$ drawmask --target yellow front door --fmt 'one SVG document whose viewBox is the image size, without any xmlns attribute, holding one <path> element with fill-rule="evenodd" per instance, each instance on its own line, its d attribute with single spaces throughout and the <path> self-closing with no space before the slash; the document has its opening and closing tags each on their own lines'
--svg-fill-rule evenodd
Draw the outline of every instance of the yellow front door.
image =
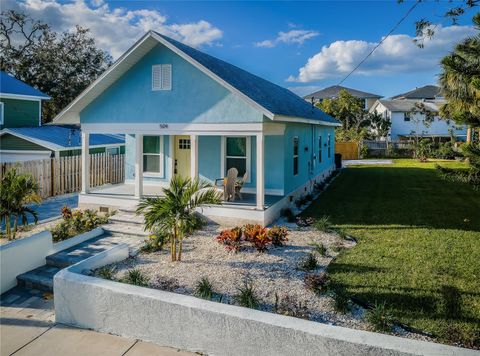
<svg viewBox="0 0 480 356">
<path fill-rule="evenodd" d="M 174 170 L 175 174 L 184 177 L 190 177 L 190 163 L 191 158 L 190 154 L 191 150 L 190 136 L 175 136 L 175 157 Z"/>
</svg>

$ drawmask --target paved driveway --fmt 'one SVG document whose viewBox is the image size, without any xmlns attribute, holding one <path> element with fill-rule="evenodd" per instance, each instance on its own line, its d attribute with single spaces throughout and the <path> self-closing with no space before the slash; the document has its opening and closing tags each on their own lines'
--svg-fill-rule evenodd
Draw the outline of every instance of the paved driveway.
<svg viewBox="0 0 480 356">
<path fill-rule="evenodd" d="M 55 323 L 53 300 L 49 294 L 34 290 L 16 287 L 1 296 L 0 317 L 0 356 L 10 355 L 41 356 L 60 355 L 77 356 L 81 355 L 124 356 L 141 356 L 145 355 L 170 356 L 193 356 L 194 354 L 133 339 L 81 329 L 71 327 Z"/>
</svg>

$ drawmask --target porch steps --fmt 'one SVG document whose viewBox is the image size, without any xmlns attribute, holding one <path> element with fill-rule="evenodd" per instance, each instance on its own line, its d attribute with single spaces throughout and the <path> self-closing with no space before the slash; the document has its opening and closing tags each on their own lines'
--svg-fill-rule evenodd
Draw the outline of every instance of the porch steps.
<svg viewBox="0 0 480 356">
<path fill-rule="evenodd" d="M 35 289 L 49 292 L 53 291 L 53 276 L 62 269 L 55 266 L 45 265 L 35 269 L 17 276 L 17 285 L 23 287 L 30 289 Z"/>
</svg>

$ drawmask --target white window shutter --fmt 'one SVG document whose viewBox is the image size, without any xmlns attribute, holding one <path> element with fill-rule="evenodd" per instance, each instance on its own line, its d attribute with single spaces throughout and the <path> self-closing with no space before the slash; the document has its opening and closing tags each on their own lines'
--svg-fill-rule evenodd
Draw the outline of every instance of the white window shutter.
<svg viewBox="0 0 480 356">
<path fill-rule="evenodd" d="M 160 65 L 153 65 L 152 68 L 152 90 L 154 91 L 163 89 L 162 88 L 162 66 Z"/>
<path fill-rule="evenodd" d="M 171 90 L 172 88 L 172 68 L 171 64 L 163 64 L 161 68 L 161 85 L 163 90 Z"/>
</svg>

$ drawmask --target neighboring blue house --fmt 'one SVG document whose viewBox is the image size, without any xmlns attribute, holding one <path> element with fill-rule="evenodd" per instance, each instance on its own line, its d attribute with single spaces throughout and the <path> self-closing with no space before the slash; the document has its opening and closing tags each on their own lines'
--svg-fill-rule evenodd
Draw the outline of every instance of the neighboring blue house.
<svg viewBox="0 0 480 356">
<path fill-rule="evenodd" d="M 340 126 L 339 122 L 288 90 L 225 62 L 151 30 L 135 44 L 97 80 L 59 114 L 55 119 L 56 123 L 80 123 L 83 135 L 82 146 L 86 153 L 92 133 L 111 133 L 126 134 L 126 183 L 121 187 L 90 191 L 87 179 L 88 169 L 84 171 L 80 204 L 123 206 L 135 204 L 142 195 L 155 193 L 176 174 L 194 177 L 198 176 L 211 182 L 220 177 L 224 177 L 228 168 L 237 167 L 241 177 L 246 171 L 248 180 L 242 191 L 248 193 L 243 201 L 203 209 L 206 216 L 253 220 L 267 224 L 279 215 L 281 208 L 290 205 L 297 195 L 304 194 L 311 189 L 315 181 L 322 180 L 334 167 L 334 127 Z M 84 165 L 88 163 L 84 155 Z"/>
<path fill-rule="evenodd" d="M 0 70 L 0 162 L 16 162 L 77 155 L 81 153 L 81 134 L 79 125 L 42 125 L 42 102 L 50 99 L 47 95 L 23 82 Z M 125 145 L 124 135 L 110 135 L 98 134 L 92 137 L 92 146 L 89 153 L 108 153 L 113 154 L 124 153 Z"/>
</svg>

